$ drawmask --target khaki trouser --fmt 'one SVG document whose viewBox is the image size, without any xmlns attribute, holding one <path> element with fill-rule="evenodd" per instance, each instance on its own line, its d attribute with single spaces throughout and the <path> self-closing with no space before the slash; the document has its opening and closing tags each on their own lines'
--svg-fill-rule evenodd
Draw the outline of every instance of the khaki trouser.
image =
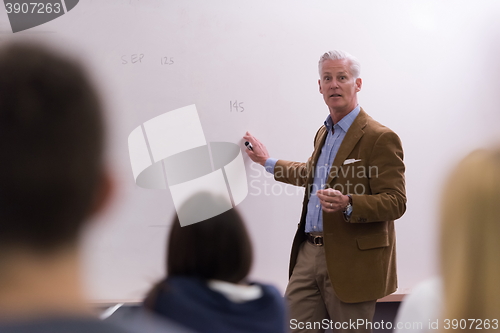
<svg viewBox="0 0 500 333">
<path fill-rule="evenodd" d="M 305 241 L 301 246 L 295 267 L 285 293 L 290 309 L 290 327 L 292 332 L 297 333 L 301 332 L 316 333 L 325 332 L 325 328 L 332 327 L 334 332 L 371 332 L 370 328 L 366 330 L 366 325 L 358 326 L 352 325 L 360 319 L 371 322 L 375 313 L 376 300 L 358 303 L 344 303 L 337 298 L 330 281 L 327 270 L 324 250 L 324 246 L 317 246 Z"/>
</svg>

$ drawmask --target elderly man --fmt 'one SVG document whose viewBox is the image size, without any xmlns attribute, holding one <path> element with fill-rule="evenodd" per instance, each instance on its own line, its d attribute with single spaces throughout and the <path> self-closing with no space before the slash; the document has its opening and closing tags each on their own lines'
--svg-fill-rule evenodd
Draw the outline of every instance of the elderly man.
<svg viewBox="0 0 500 333">
<path fill-rule="evenodd" d="M 344 332 L 370 332 L 377 299 L 394 292 L 397 287 L 394 220 L 399 218 L 404 214 L 406 206 L 403 154 L 402 146 L 399 138 L 394 132 L 374 120 L 358 105 L 357 94 L 361 89 L 360 66 L 356 58 L 343 51 L 331 51 L 324 54 L 319 61 L 319 89 L 329 110 L 328 117 L 315 135 L 313 152 L 307 163 L 292 162 L 270 158 L 265 146 L 248 132 L 243 138 L 252 144 L 254 150 L 247 150 L 249 157 L 272 173 L 277 181 L 306 187 L 300 223 L 294 239 L 291 253 L 289 274 L 290 278 L 286 292 L 286 296 L 290 306 L 290 327 L 295 332 L 324 332 L 325 327 Z"/>
</svg>

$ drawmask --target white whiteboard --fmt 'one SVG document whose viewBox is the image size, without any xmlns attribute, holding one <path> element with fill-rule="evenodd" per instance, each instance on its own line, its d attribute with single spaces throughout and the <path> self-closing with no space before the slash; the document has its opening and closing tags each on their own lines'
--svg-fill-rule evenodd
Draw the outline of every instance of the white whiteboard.
<svg viewBox="0 0 500 333">
<path fill-rule="evenodd" d="M 407 169 L 407 213 L 396 222 L 399 284 L 398 293 L 407 293 L 418 282 L 436 273 L 437 202 L 443 177 L 454 163 L 469 150 L 498 138 L 500 73 L 499 20 L 500 1 L 400 1 L 267 0 L 239 1 L 82 0 L 70 12 L 46 24 L 13 35 L 4 7 L 0 5 L 0 42 L 19 38 L 52 42 L 78 55 L 87 63 L 100 87 L 107 106 L 109 129 L 109 162 L 118 185 L 114 202 L 108 211 L 97 219 L 83 241 L 86 283 L 91 301 L 128 301 L 140 299 L 151 283 L 163 275 L 166 237 L 174 210 L 169 190 L 147 190 L 135 186 L 128 154 L 127 139 L 132 130 L 151 118 L 186 105 L 196 104 L 207 142 L 223 141 L 241 144 L 241 136 L 248 130 L 266 144 L 273 157 L 304 162 L 311 154 L 314 134 L 329 113 L 317 86 L 317 61 L 322 53 L 331 49 L 343 49 L 360 58 L 363 88 L 359 95 L 360 105 L 375 119 L 393 129 L 402 139 Z M 238 206 L 251 232 L 256 256 L 251 278 L 273 283 L 283 292 L 287 284 L 289 251 L 299 218 L 303 192 L 278 184 L 245 156 L 249 185 L 249 196 Z M 244 108 L 243 112 L 230 111 L 230 103 L 236 102 Z"/>
</svg>

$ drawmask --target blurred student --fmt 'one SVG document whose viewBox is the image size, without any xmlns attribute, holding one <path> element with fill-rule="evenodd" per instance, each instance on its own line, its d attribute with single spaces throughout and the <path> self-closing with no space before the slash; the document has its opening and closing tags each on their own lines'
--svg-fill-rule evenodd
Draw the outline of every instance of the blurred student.
<svg viewBox="0 0 500 333">
<path fill-rule="evenodd" d="M 234 208 L 222 214 L 201 222 L 181 227 L 178 218 L 174 219 L 169 237 L 167 267 L 167 276 L 152 288 L 145 300 L 145 307 L 197 331 L 211 333 L 278 333 L 287 331 L 283 298 L 274 287 L 259 283 L 249 283 L 246 278 L 250 270 L 252 261 L 252 249 L 248 233 L 240 216 Z M 200 194 L 190 199 L 194 202 L 202 202 L 206 205 L 217 205 L 219 199 L 207 194 Z"/>
<path fill-rule="evenodd" d="M 112 183 L 104 165 L 103 153 L 104 133 L 102 107 L 96 92 L 78 63 L 39 46 L 16 44 L 9 44 L 0 48 L 0 155 L 2 159 L 0 166 L 0 333 L 17 332 L 29 333 L 36 332 L 110 333 L 131 332 L 108 323 L 101 322 L 94 318 L 85 301 L 80 280 L 80 264 L 77 243 L 78 237 L 88 218 L 104 209 L 112 192 Z M 176 330 L 164 330 L 164 332 L 181 332 Z"/>
<path fill-rule="evenodd" d="M 440 220 L 441 224 L 441 276 L 440 281 L 435 279 L 424 283 L 403 302 L 401 311 L 396 321 L 405 322 L 420 320 L 423 324 L 423 328 L 417 332 L 461 330 L 470 331 L 477 329 L 499 331 L 500 324 L 500 244 L 500 148 L 476 150 L 463 159 L 451 174 L 447 182 L 442 196 Z M 429 318 L 432 325 L 437 321 L 438 325 L 429 326 Z M 434 309 L 431 314 L 425 309 Z M 410 330 L 400 329 L 402 333 Z"/>
</svg>

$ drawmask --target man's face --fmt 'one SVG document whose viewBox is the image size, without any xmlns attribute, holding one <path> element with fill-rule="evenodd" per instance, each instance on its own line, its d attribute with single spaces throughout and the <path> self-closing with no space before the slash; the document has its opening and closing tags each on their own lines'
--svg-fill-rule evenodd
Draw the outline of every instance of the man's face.
<svg viewBox="0 0 500 333">
<path fill-rule="evenodd" d="M 350 61 L 345 59 L 341 60 L 330 60 L 330 59 L 323 62 L 321 69 L 321 75 L 318 81 L 319 85 L 319 90 L 323 97 L 331 112 L 332 111 L 343 113 L 347 113 L 353 110 L 357 104 L 357 93 L 361 88 L 362 82 L 360 78 L 355 79 L 351 73 L 350 68 Z"/>
</svg>

